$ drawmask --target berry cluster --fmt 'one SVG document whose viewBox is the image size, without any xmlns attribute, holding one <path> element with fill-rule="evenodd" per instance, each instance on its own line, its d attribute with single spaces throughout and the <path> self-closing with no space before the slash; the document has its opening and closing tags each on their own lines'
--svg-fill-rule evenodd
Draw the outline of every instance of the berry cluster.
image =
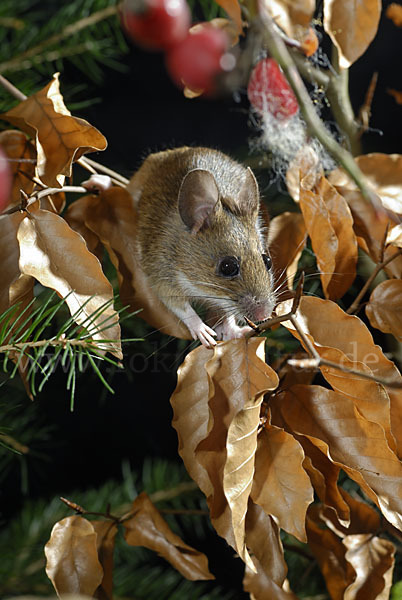
<svg viewBox="0 0 402 600">
<path fill-rule="evenodd" d="M 192 90 L 199 91 L 209 94 L 214 92 L 218 75 L 226 69 L 228 63 L 225 58 L 229 45 L 229 39 L 225 32 L 208 24 L 204 24 L 190 29 L 191 17 L 186 0 L 125 0 L 122 7 L 122 20 L 127 34 L 138 44 L 148 49 L 164 51 L 166 56 L 166 67 L 173 81 L 180 87 L 186 86 Z"/>
</svg>

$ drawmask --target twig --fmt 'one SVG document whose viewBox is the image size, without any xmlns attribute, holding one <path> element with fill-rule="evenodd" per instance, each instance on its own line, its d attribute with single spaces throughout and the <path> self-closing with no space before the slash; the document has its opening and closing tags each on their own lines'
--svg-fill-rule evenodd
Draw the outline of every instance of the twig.
<svg viewBox="0 0 402 600">
<path fill-rule="evenodd" d="M 11 207 L 11 208 L 1 214 L 0 217 L 22 211 L 26 211 L 29 206 L 34 203 L 39 199 L 50 195 L 55 194 L 62 192 L 83 193 L 87 194 L 89 192 L 84 187 L 78 186 L 66 186 L 59 188 L 45 188 L 41 190 L 35 192 L 30 196 L 25 198 L 24 195 L 19 205 Z"/>
<path fill-rule="evenodd" d="M 109 175 L 113 183 L 118 186 L 125 188 L 129 182 L 129 180 L 123 176 L 109 168 L 87 157 L 82 157 L 76 162 L 79 164 L 85 169 L 94 174 L 95 174 L 99 171 Z"/>
<path fill-rule="evenodd" d="M 18 452 L 23 454 L 27 454 L 29 451 L 29 447 L 19 442 L 14 438 L 8 434 L 0 433 L 0 442 L 2 442 L 6 444 L 11 447 Z"/>
<path fill-rule="evenodd" d="M 62 337 L 56 339 L 32 341 L 17 342 L 13 344 L 9 344 L 0 346 L 0 353 L 4 353 L 16 350 L 24 350 L 30 348 L 36 348 L 45 346 L 58 347 L 58 346 L 67 347 L 68 345 L 75 346 L 89 347 L 89 349 L 97 349 L 99 343 L 99 349 L 102 350 L 105 343 L 118 343 L 118 340 L 103 340 L 98 342 L 92 338 L 71 339 Z"/>
<path fill-rule="evenodd" d="M 24 94 L 3 76 L 0 73 L 0 84 L 13 96 L 17 99 L 21 101 L 27 100 L 27 96 Z"/>
<path fill-rule="evenodd" d="M 247 318 L 246 320 L 249 326 L 254 330 L 246 334 L 246 340 L 253 336 L 261 334 L 264 331 L 271 328 L 275 325 L 284 321 L 289 320 L 290 316 L 294 315 L 299 307 L 300 301 L 302 294 L 304 282 L 304 272 L 302 272 L 297 286 L 295 292 L 292 304 L 291 310 L 287 314 L 280 316 L 274 317 L 259 325 L 255 324 Z"/>
<path fill-rule="evenodd" d="M 374 72 L 370 81 L 369 86 L 367 90 L 364 102 L 359 111 L 360 130 L 359 133 L 360 137 L 368 128 L 371 115 L 371 107 L 377 83 L 378 79 L 378 72 Z"/>
<path fill-rule="evenodd" d="M 359 309 L 360 303 L 362 299 L 366 293 L 381 270 L 386 266 L 393 260 L 402 254 L 402 248 L 398 248 L 398 250 L 389 257 L 378 264 L 377 265 L 353 302 L 346 312 L 348 314 L 355 314 Z"/>
<path fill-rule="evenodd" d="M 346 367 L 338 363 L 333 362 L 321 357 L 314 346 L 303 331 L 294 315 L 290 315 L 288 319 L 298 333 L 305 348 L 311 355 L 313 359 L 300 359 L 302 360 L 292 359 L 288 360 L 289 365 L 304 368 L 309 368 L 314 367 L 319 368 L 322 366 L 330 367 L 342 372 L 357 376 L 364 379 L 370 380 L 385 386 L 398 389 L 402 388 L 402 382 L 395 382 Z"/>
<path fill-rule="evenodd" d="M 270 53 L 283 69 L 290 84 L 297 98 L 303 116 L 310 131 L 323 145 L 326 149 L 343 167 L 350 176 L 353 179 L 365 198 L 373 205 L 377 206 L 377 201 L 367 182 L 366 178 L 354 160 L 352 155 L 340 145 L 336 141 L 329 133 L 317 113 L 294 62 L 291 55 L 282 39 L 275 31 L 271 18 L 267 12 L 263 10 L 260 13 L 260 18 L 264 31 L 265 37 L 265 41 Z"/>
<path fill-rule="evenodd" d="M 99 516 L 113 521 L 117 524 L 120 523 L 120 518 L 110 513 L 110 505 L 108 505 L 105 513 L 93 511 L 88 511 L 79 505 L 63 497 L 60 497 L 60 500 L 76 512 L 83 515 Z"/>
<path fill-rule="evenodd" d="M 112 5 L 78 21 L 68 25 L 58 33 L 52 36 L 46 40 L 29 49 L 17 56 L 1 64 L 0 65 L 0 73 L 2 73 L 13 70 L 26 60 L 31 58 L 39 54 L 48 47 L 54 45 L 58 44 L 63 40 L 73 35 L 82 30 L 116 14 L 119 11 L 118 6 Z"/>
</svg>

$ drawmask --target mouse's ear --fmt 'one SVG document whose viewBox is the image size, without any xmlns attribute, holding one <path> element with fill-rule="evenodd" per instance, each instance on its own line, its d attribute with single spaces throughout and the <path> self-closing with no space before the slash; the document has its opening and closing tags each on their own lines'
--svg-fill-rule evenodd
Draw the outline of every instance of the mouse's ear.
<svg viewBox="0 0 402 600">
<path fill-rule="evenodd" d="M 259 207 L 259 195 L 258 184 L 252 171 L 248 166 L 246 173 L 244 181 L 239 193 L 238 200 L 238 207 L 239 213 L 245 215 L 249 215 L 254 213 L 258 213 Z"/>
<path fill-rule="evenodd" d="M 210 226 L 210 220 L 219 200 L 219 193 L 216 182 L 213 175 L 208 171 L 201 169 L 194 169 L 188 173 L 184 178 L 181 185 L 178 196 L 178 208 L 180 216 L 185 225 L 189 228 L 192 234 L 196 234 L 201 228 Z"/>
</svg>

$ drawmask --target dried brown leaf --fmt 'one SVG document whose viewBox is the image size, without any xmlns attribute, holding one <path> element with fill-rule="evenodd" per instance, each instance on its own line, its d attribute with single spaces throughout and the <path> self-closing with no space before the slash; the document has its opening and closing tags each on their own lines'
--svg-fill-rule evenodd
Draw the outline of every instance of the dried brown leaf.
<svg viewBox="0 0 402 600">
<path fill-rule="evenodd" d="M 302 297 L 297 315 L 297 320 L 302 330 L 308 337 L 321 357 L 334 362 L 345 368 L 350 368 L 392 381 L 401 381 L 401 375 L 393 362 L 386 358 L 379 346 L 374 343 L 371 333 L 358 317 L 346 314 L 340 307 L 331 301 L 308 297 Z M 390 447 L 398 449 L 398 454 L 402 456 L 402 427 L 400 421 L 402 406 L 402 391 L 397 389 L 385 388 L 374 381 L 365 380 L 338 369 L 321 365 L 320 371 L 334 389 L 348 396 L 359 410 L 368 420 L 377 422 L 383 427 Z M 289 303 L 285 302 L 277 307 L 278 314 L 286 314 L 289 310 Z M 281 323 L 300 341 L 300 337 L 290 322 Z"/>
<path fill-rule="evenodd" d="M 289 289 L 293 289 L 293 283 L 295 275 L 297 271 L 297 265 L 305 245 L 307 233 L 303 218 L 303 216 L 299 213 L 286 212 L 273 218 L 270 224 L 269 233 L 269 247 L 275 269 L 275 281 L 278 289 L 286 282 Z"/>
<path fill-rule="evenodd" d="M 87 217 L 93 209 L 94 203 L 98 203 L 96 197 L 92 195 L 86 195 L 71 203 L 68 207 L 63 216 L 72 229 L 81 235 L 85 241 L 89 251 L 93 253 L 101 261 L 103 247 L 97 235 L 84 224 Z"/>
<path fill-rule="evenodd" d="M 243 582 L 244 589 L 250 593 L 255 600 L 263 600 L 267 598 L 274 600 L 290 600 L 296 597 L 290 592 L 286 592 L 282 587 L 286 581 L 287 567 L 284 557 L 279 528 L 274 519 L 250 499 L 246 519 L 246 543 L 253 557 L 254 572 L 246 564 L 245 576 Z"/>
<path fill-rule="evenodd" d="M 14 130 L 9 130 L 0 132 L 0 144 L 10 160 L 10 166 L 13 177 L 11 200 L 10 205 L 20 204 L 21 196 L 20 189 L 29 195 L 32 191 L 34 185 L 32 178 L 35 172 L 36 152 L 32 142 L 29 141 L 24 133 Z"/>
<path fill-rule="evenodd" d="M 312 190 L 323 174 L 321 162 L 316 152 L 309 146 L 303 146 L 289 165 L 286 175 L 286 181 L 288 192 L 297 204 L 300 199 L 300 190 Z"/>
<path fill-rule="evenodd" d="M 345 548 L 339 538 L 331 531 L 323 528 L 309 515 L 306 525 L 309 548 L 314 555 L 317 561 L 327 586 L 328 591 L 332 600 L 344 600 L 344 591 L 353 580 L 353 573 L 347 564 L 345 557 Z"/>
<path fill-rule="evenodd" d="M 402 6 L 396 3 L 391 3 L 387 8 L 385 13 L 387 17 L 393 21 L 396 26 L 401 27 L 402 27 Z"/>
<path fill-rule="evenodd" d="M 186 339 L 192 339 L 188 329 L 169 311 L 152 290 L 137 258 L 136 237 L 136 226 L 137 218 L 134 201 L 130 194 L 123 188 L 112 187 L 102 193 L 91 202 L 88 199 L 88 208 L 83 211 L 85 215 L 85 226 L 98 236 L 107 250 L 119 274 L 120 295 L 123 305 L 128 305 L 132 311 L 142 309 L 139 315 L 151 325 L 164 333 Z"/>
<path fill-rule="evenodd" d="M 190 580 L 204 580 L 215 579 L 208 569 L 208 562 L 205 555 L 184 543 L 179 536 L 173 533 L 169 526 L 144 491 L 135 500 L 132 505 L 133 516 L 123 522 L 125 530 L 125 539 L 130 546 L 143 546 L 156 552 L 164 558 L 185 577 Z"/>
<path fill-rule="evenodd" d="M 340 487 L 340 492 L 350 511 L 350 523 L 345 525 L 339 521 L 334 510 L 326 505 L 319 506 L 315 505 L 320 519 L 339 537 L 343 538 L 348 535 L 367 533 L 374 534 L 381 528 L 381 519 L 379 513 L 367 503 L 352 496 L 345 490 Z M 311 516 L 312 511 L 308 512 Z"/>
<path fill-rule="evenodd" d="M 114 556 L 115 537 L 117 532 L 117 527 L 115 523 L 111 521 L 90 521 L 97 535 L 96 542 L 97 550 L 100 563 L 103 569 L 103 580 L 93 596 L 99 600 L 113 600 L 113 578 Z"/>
<path fill-rule="evenodd" d="M 20 253 L 17 238 L 17 233 L 21 222 L 24 218 L 24 215 L 20 213 L 16 213 L 9 215 L 4 215 L 0 217 L 0 254 L 2 258 L 2 263 L 0 273 L 0 314 L 4 312 L 10 306 L 12 301 L 11 297 L 10 286 L 20 277 L 19 259 Z"/>
<path fill-rule="evenodd" d="M 382 428 L 378 424 L 366 420 L 358 411 L 350 399 L 343 395 L 319 386 L 309 386 L 297 385 L 273 400 L 289 428 L 298 434 L 306 437 L 335 464 L 339 466 L 354 480 L 358 483 L 371 500 L 377 504 L 386 519 L 398 529 L 402 530 L 402 464 L 389 447 Z"/>
<path fill-rule="evenodd" d="M 397 104 L 401 105 L 402 103 L 402 91 L 400 91 L 390 88 L 389 88 L 385 91 L 394 98 Z M 402 16 L 401 17 L 401 27 L 402 25 Z M 401 15 L 402 15 L 402 11 L 401 10 Z M 401 8 L 400 5 L 399 8 Z"/>
<path fill-rule="evenodd" d="M 240 339 L 219 344 L 214 348 L 213 357 L 206 365 L 211 384 L 209 402 L 210 411 L 208 433 L 207 437 L 200 442 L 196 450 L 195 458 L 206 470 L 212 485 L 212 492 L 207 498 L 213 525 L 217 531 L 238 553 L 250 568 L 254 568 L 248 553 L 245 542 L 245 520 L 254 472 L 254 464 L 261 405 L 264 393 L 277 387 L 278 381 L 276 373 L 265 363 L 263 339 L 251 338 L 250 340 Z"/>
<path fill-rule="evenodd" d="M 45 286 L 56 290 L 59 295 L 64 298 L 76 322 L 85 326 L 96 341 L 103 342 L 100 347 L 122 358 L 120 343 L 120 329 L 116 312 L 110 305 L 90 321 L 91 315 L 113 299 L 113 291 L 111 285 L 104 275 L 98 259 L 89 252 L 82 237 L 71 229 L 63 218 L 53 213 L 40 209 L 36 203 L 30 206 L 28 215 L 22 220 L 18 230 L 18 239 L 20 246 L 20 268 L 22 273 L 32 276 Z M 105 340 L 116 340 L 109 343 Z"/>
<path fill-rule="evenodd" d="M 388 540 L 380 538 L 371 534 L 356 534 L 346 536 L 343 540 L 343 544 L 347 549 L 345 556 L 346 561 L 352 566 L 356 574 L 355 580 L 345 589 L 344 600 L 388 600 L 392 583 L 392 578 L 394 563 L 395 545 Z"/>
<path fill-rule="evenodd" d="M 78 160 L 83 154 L 97 150 L 104 150 L 107 145 L 106 139 L 98 130 L 83 119 L 73 117 L 66 107 L 59 89 L 59 74 L 56 73 L 50 83 L 41 90 L 0 116 L 26 133 L 36 140 L 37 157 L 36 174 L 42 182 L 50 187 L 62 187 L 65 176 L 71 176 L 72 162 Z"/>
<path fill-rule="evenodd" d="M 265 0 L 264 4 L 273 19 L 289 37 L 299 39 L 301 34 L 300 30 L 305 31 L 308 27 L 314 14 L 315 6 L 315 0 Z"/>
<path fill-rule="evenodd" d="M 254 502 L 262 507 L 265 512 L 274 516 L 280 527 L 301 541 L 306 543 L 305 520 L 307 508 L 313 500 L 313 490 L 308 476 L 303 468 L 304 453 L 302 448 L 292 435 L 279 428 L 267 423 L 258 436 L 255 460 L 255 472 L 251 496 Z"/>
<path fill-rule="evenodd" d="M 377 285 L 371 294 L 370 299 L 365 309 L 368 317 L 372 326 L 384 332 L 393 334 L 398 340 L 402 341 L 402 280 L 398 279 L 384 281 Z"/>
<path fill-rule="evenodd" d="M 238 0 L 216 0 L 216 3 L 221 6 L 234 22 L 237 27 L 238 33 L 241 34 L 243 30 L 243 27 L 241 13 L 241 8 Z"/>
<path fill-rule="evenodd" d="M 402 246 L 402 225 L 400 224 L 393 227 L 388 231 L 386 239 L 386 245 L 391 244 L 394 246 L 401 248 Z"/>
<path fill-rule="evenodd" d="M 50 539 L 45 546 L 46 564 L 46 572 L 58 595 L 68 593 L 79 593 L 92 595 L 101 583 L 103 576 L 103 570 L 98 558 L 95 530 L 91 523 L 81 516 L 70 516 L 56 523 L 52 530 Z"/>
<path fill-rule="evenodd" d="M 325 178 L 321 177 L 319 181 L 309 190 L 302 186 L 300 188 L 300 206 L 316 257 L 325 296 L 334 299 L 342 297 L 352 284 L 356 274 L 357 252 L 357 243 L 353 229 L 353 221 L 350 210 L 345 200 Z"/>
<path fill-rule="evenodd" d="M 389 155 L 380 153 L 373 153 L 360 156 L 355 159 L 359 167 L 366 177 L 373 190 L 378 196 L 386 212 L 376 210 L 374 206 L 366 201 L 360 192 L 343 170 L 337 169 L 330 174 L 329 180 L 344 197 L 348 203 L 354 218 L 354 227 L 360 245 L 370 256 L 374 262 L 380 262 L 382 246 L 387 225 L 397 224 L 400 220 L 398 215 L 402 214 L 401 192 L 402 188 L 402 155 L 396 154 Z M 389 276 L 401 278 L 402 274 L 402 257 L 398 257 L 389 264 L 385 269 Z M 386 259 L 395 251 L 392 247 L 385 248 L 384 258 Z"/>
<path fill-rule="evenodd" d="M 341 68 L 349 68 L 366 50 L 374 38 L 377 32 L 381 11 L 381 0 L 324 0 L 324 28 L 339 52 L 339 63 Z"/>
<path fill-rule="evenodd" d="M 235 548 L 241 557 L 253 567 L 245 545 L 245 519 L 254 471 L 254 459 L 257 441 L 257 431 L 259 423 L 259 412 L 263 394 L 270 389 L 275 389 L 278 382 L 275 372 L 266 365 L 264 359 L 264 339 L 253 338 L 249 340 L 240 339 L 218 344 L 213 351 L 199 348 L 189 354 L 179 371 L 178 385 L 171 399 L 174 412 L 173 424 L 179 436 L 179 450 L 188 471 L 207 497 L 212 522 L 218 533 Z"/>
</svg>

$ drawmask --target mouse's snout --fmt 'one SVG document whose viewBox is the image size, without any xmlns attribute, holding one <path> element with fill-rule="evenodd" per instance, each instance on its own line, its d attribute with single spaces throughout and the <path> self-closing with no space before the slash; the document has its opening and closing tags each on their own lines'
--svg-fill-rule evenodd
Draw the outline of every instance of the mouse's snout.
<svg viewBox="0 0 402 600">
<path fill-rule="evenodd" d="M 246 316 L 252 321 L 256 323 L 267 320 L 271 315 L 275 306 L 275 300 L 274 296 L 262 299 L 251 296 L 245 296 L 242 301 L 240 310 L 244 312 L 239 316 Z"/>
</svg>

